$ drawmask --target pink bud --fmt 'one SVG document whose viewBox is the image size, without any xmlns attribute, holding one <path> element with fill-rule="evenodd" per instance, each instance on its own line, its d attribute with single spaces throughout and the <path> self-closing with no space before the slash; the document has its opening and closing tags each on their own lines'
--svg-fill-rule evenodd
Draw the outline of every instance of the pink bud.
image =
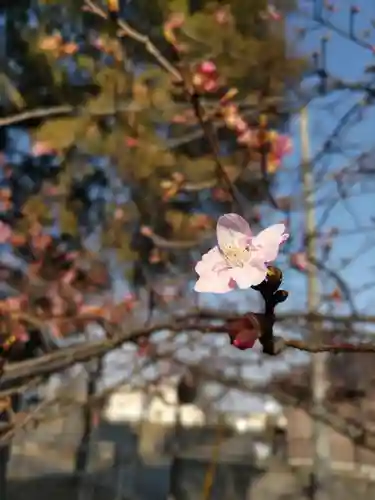
<svg viewBox="0 0 375 500">
<path fill-rule="evenodd" d="M 238 116 L 235 123 L 235 128 L 236 132 L 241 133 L 243 133 L 249 131 L 249 128 L 247 122 L 240 117 Z"/>
<path fill-rule="evenodd" d="M 206 92 L 214 92 L 218 89 L 218 85 L 216 81 L 212 80 L 207 80 L 203 85 L 203 90 Z"/>
<path fill-rule="evenodd" d="M 292 254 L 290 258 L 291 264 L 292 266 L 301 271 L 306 271 L 308 267 L 308 260 L 306 254 L 303 252 L 298 252 L 293 254 Z"/>
<path fill-rule="evenodd" d="M 216 66 L 213 62 L 209 61 L 204 61 L 199 65 L 198 70 L 202 73 L 208 75 L 210 75 L 216 72 L 217 71 L 217 67 Z"/>
<path fill-rule="evenodd" d="M 145 236 L 150 237 L 154 234 L 153 233 L 152 229 L 148 226 L 141 226 L 140 231 L 141 234 Z"/>
<path fill-rule="evenodd" d="M 139 142 L 137 138 L 127 137 L 125 139 L 125 143 L 129 148 L 133 148 L 137 146 Z"/>
<path fill-rule="evenodd" d="M 252 331 L 250 334 L 246 331 L 242 331 L 239 335 L 233 342 L 234 346 L 241 350 L 251 349 L 254 345 L 257 339 L 257 337 L 253 337 L 247 338 L 247 335 L 252 335 Z M 244 339 L 242 339 L 242 334 L 244 337 Z"/>
<path fill-rule="evenodd" d="M 260 334 L 260 329 L 258 321 L 254 315 L 246 315 L 241 318 L 236 320 L 229 320 L 227 323 L 228 333 L 231 340 L 231 344 L 237 348 L 241 350 L 251 349 L 255 343 L 258 339 Z"/>
</svg>

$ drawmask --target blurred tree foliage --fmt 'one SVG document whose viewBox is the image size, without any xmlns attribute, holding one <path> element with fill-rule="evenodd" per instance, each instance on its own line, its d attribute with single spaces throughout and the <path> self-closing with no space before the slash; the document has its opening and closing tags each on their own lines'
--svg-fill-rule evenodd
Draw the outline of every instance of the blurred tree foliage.
<svg viewBox="0 0 375 500">
<path fill-rule="evenodd" d="M 115 249 L 119 263 L 127 274 L 131 262 L 133 284 L 136 289 L 158 276 L 192 269 L 191 252 L 211 234 L 218 214 L 232 207 L 224 186 L 220 185 L 210 146 L 181 90 L 140 44 L 120 34 L 114 22 L 83 10 L 84 2 L 76 0 L 26 0 L 9 4 L 7 8 L 8 65 L 0 76 L 6 97 L 2 102 L 2 114 L 61 106 L 61 113 L 46 113 L 11 127 L 12 137 L 27 130 L 33 146 L 33 152 L 23 154 L 16 167 L 8 156 L 8 173 L 2 179 L 2 191 L 11 190 L 13 200 L 2 212 L 3 219 L 18 228 L 28 227 L 27 218 L 36 218 L 46 227 L 58 226 L 63 233 L 83 240 L 93 232 L 100 238 L 102 249 Z M 285 107 L 277 105 L 297 86 L 305 64 L 288 45 L 285 35 L 285 14 L 294 8 L 292 2 L 280 2 L 281 16 L 277 21 L 267 15 L 267 2 L 263 0 L 234 0 L 226 2 L 211 2 L 203 0 L 133 0 L 122 5 L 119 16 L 150 39 L 172 63 L 194 75 L 195 67 L 205 61 L 213 62 L 218 69 L 220 83 L 216 89 L 200 96 L 207 112 L 212 114 L 220 142 L 220 155 L 229 175 L 253 207 L 264 200 L 266 186 L 259 181 L 259 161 L 250 161 L 248 148 L 238 143 L 236 132 L 225 127 L 215 113 L 221 98 L 230 89 L 238 89 L 234 100 L 248 122 L 256 126 L 264 101 L 275 97 L 275 104 L 266 108 L 270 125 L 282 130 L 288 117 Z M 163 26 L 173 13 L 184 14 L 185 20 L 177 29 L 180 48 L 179 57 L 164 36 Z M 17 141 L 10 141 L 7 127 L 2 127 L 4 151 L 13 152 L 17 150 Z M 106 2 L 98 3 L 106 11 Z"/>
</svg>

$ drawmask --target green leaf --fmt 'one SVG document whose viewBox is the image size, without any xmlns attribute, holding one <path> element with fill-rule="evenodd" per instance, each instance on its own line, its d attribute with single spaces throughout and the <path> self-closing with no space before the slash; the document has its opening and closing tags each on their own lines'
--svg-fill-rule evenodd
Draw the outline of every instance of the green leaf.
<svg viewBox="0 0 375 500">
<path fill-rule="evenodd" d="M 188 14 L 189 8 L 190 8 L 190 4 L 191 3 L 186 0 L 170 0 L 169 5 L 170 10 L 173 12 Z"/>
<path fill-rule="evenodd" d="M 29 198 L 24 204 L 22 208 L 22 213 L 26 219 L 31 218 L 35 218 L 34 217 L 40 221 L 42 219 L 47 220 L 52 218 L 50 210 L 46 203 L 44 201 L 41 196 L 36 195 Z"/>
<path fill-rule="evenodd" d="M 78 231 L 78 223 L 77 218 L 75 213 L 70 210 L 66 207 L 61 207 L 60 210 L 60 227 L 62 232 L 70 234 L 73 236 L 77 235 Z"/>
<path fill-rule="evenodd" d="M 88 70 L 90 73 L 94 71 L 95 65 L 93 58 L 89 56 L 79 54 L 76 58 L 77 65 L 82 69 Z"/>
<path fill-rule="evenodd" d="M 87 117 L 68 117 L 66 118 L 51 119 L 42 124 L 38 129 L 34 131 L 33 136 L 34 140 L 48 143 L 51 148 L 58 150 L 62 150 L 77 142 L 78 138 L 83 135 L 89 126 L 89 122 Z"/>
<path fill-rule="evenodd" d="M 11 103 L 17 107 L 18 109 L 22 109 L 25 105 L 25 101 L 22 95 L 18 90 L 10 79 L 4 74 L 0 74 L 0 94 L 3 93 L 7 96 Z"/>
</svg>

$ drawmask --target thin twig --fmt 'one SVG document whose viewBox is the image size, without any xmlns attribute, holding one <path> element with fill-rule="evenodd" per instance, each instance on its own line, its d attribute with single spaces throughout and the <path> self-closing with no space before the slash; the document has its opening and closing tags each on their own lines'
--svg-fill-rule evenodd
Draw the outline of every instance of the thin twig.
<svg viewBox="0 0 375 500">
<path fill-rule="evenodd" d="M 340 353 L 349 352 L 353 353 L 358 352 L 365 353 L 374 352 L 375 354 L 375 343 L 369 343 L 371 342 L 354 344 L 350 343 L 324 344 L 319 344 L 307 343 L 303 341 L 293 340 L 284 340 L 284 343 L 287 348 L 293 348 L 303 352 L 316 353 L 326 352 L 333 353 Z"/>
</svg>

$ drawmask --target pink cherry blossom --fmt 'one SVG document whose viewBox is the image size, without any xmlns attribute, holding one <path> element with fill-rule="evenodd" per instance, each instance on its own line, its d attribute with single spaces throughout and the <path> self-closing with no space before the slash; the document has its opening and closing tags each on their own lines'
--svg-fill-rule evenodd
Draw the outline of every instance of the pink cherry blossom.
<svg viewBox="0 0 375 500">
<path fill-rule="evenodd" d="M 226 293 L 234 289 L 234 285 L 241 289 L 246 289 L 252 286 L 260 284 L 267 276 L 267 268 L 266 264 L 276 259 L 280 245 L 289 237 L 285 232 L 285 224 L 272 225 L 254 237 L 248 223 L 238 214 L 231 213 L 220 217 L 217 224 L 217 238 L 218 244 L 207 253 L 203 255 L 201 260 L 196 265 L 195 270 L 199 276 L 194 288 L 197 292 L 220 293 Z"/>
</svg>

